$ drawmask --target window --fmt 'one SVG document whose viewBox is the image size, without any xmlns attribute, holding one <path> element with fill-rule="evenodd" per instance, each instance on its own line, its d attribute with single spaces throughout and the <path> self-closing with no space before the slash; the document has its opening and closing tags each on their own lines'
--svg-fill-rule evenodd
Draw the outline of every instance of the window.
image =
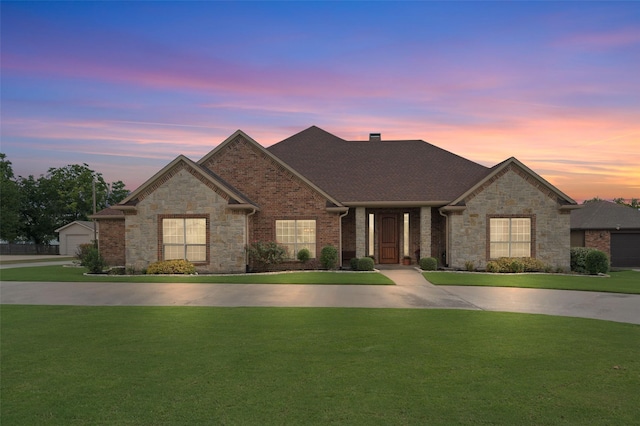
<svg viewBox="0 0 640 426">
<path fill-rule="evenodd" d="M 531 218 L 490 218 L 490 258 L 507 257 L 531 257 Z"/>
<path fill-rule="evenodd" d="M 276 239 L 277 243 L 287 248 L 289 258 L 295 259 L 299 251 L 304 248 L 309 250 L 311 259 L 316 257 L 316 220 L 276 220 Z"/>
<path fill-rule="evenodd" d="M 403 218 L 403 224 L 404 222 L 403 230 L 403 252 L 404 256 L 409 256 L 409 232 L 410 218 L 409 213 L 404 213 Z"/>
<path fill-rule="evenodd" d="M 375 217 L 373 213 L 369 213 L 369 220 L 368 235 L 369 239 L 368 244 L 368 252 L 369 256 L 374 256 L 375 254 L 374 236 L 375 232 Z"/>
<path fill-rule="evenodd" d="M 207 222 L 205 218 L 164 218 L 162 221 L 162 233 L 163 255 L 164 260 L 181 259 L 185 259 L 192 262 L 204 262 L 207 260 L 206 251 L 206 234 Z"/>
</svg>

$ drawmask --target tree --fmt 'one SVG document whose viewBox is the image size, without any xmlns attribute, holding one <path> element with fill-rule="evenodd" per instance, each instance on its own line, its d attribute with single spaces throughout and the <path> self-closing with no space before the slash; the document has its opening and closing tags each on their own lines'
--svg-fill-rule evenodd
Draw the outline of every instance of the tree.
<svg viewBox="0 0 640 426">
<path fill-rule="evenodd" d="M 19 228 L 21 237 L 36 244 L 46 244 L 56 237 L 54 230 L 58 228 L 56 220 L 53 213 L 56 207 L 57 201 L 57 194 L 55 189 L 46 177 L 41 176 L 37 179 L 31 174 L 28 178 L 20 177 L 18 182 L 20 190 L 20 210 L 21 224 Z"/>
<path fill-rule="evenodd" d="M 613 201 L 614 202 L 618 204 L 624 205 L 636 209 L 640 209 L 640 200 L 636 198 L 631 198 L 629 202 L 627 203 L 625 198 L 614 198 Z"/>
<path fill-rule="evenodd" d="M 119 203 L 123 200 L 130 194 L 129 190 L 125 189 L 125 184 L 121 181 L 117 181 L 112 183 L 107 199 L 107 206 L 112 206 Z"/>
<path fill-rule="evenodd" d="M 59 168 L 52 168 L 48 170 L 47 178 L 56 192 L 56 202 L 51 213 L 54 217 L 55 226 L 59 227 L 76 220 L 87 220 L 89 215 L 93 214 L 93 186 L 95 181 L 96 209 L 106 206 L 108 187 L 101 174 L 90 169 L 87 164 L 79 165 L 75 164 Z"/>
<path fill-rule="evenodd" d="M 0 238 L 9 242 L 14 242 L 18 237 L 20 233 L 19 227 L 20 219 L 20 196 L 19 187 L 14 177 L 10 161 L 6 160 L 6 154 L 0 152 Z"/>
<path fill-rule="evenodd" d="M 583 204 L 588 204 L 586 203 L 594 202 L 603 201 L 600 197 L 596 196 L 591 199 L 585 200 L 584 199 Z"/>
<path fill-rule="evenodd" d="M 15 183 L 18 191 L 17 201 L 20 224 L 16 227 L 18 236 L 26 240 L 39 244 L 46 244 L 57 237 L 54 230 L 76 220 L 87 220 L 94 211 L 94 201 L 96 212 L 110 205 L 116 204 L 126 197 L 129 193 L 122 181 L 113 182 L 110 189 L 101 174 L 91 170 L 87 164 L 75 164 L 59 168 L 50 168 L 46 175 L 35 178 L 32 174 L 26 178 L 20 176 Z M 2 168 L 6 169 L 9 162 L 5 161 Z M 5 204 L 3 195 L 3 209 Z"/>
</svg>

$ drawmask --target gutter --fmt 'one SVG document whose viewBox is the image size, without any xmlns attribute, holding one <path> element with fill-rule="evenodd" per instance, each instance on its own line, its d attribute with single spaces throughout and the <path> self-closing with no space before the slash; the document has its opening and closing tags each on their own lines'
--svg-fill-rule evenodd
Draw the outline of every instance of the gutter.
<svg viewBox="0 0 640 426">
<path fill-rule="evenodd" d="M 343 218 L 349 213 L 349 209 L 347 207 L 345 212 L 339 216 L 339 249 L 340 263 L 340 267 L 342 267 L 343 266 L 342 261 L 342 218 Z"/>
<path fill-rule="evenodd" d="M 443 217 L 445 218 L 445 262 L 447 266 L 449 265 L 449 261 L 448 261 L 450 253 L 449 250 L 449 226 L 448 215 L 444 214 L 442 210 L 443 209 L 438 209 L 439 214 Z"/>
<path fill-rule="evenodd" d="M 349 207 L 364 207 L 375 208 L 396 207 L 400 208 L 413 207 L 437 207 L 447 205 L 451 200 L 444 200 L 442 201 L 361 201 L 343 202 L 342 204 Z"/>
<path fill-rule="evenodd" d="M 258 210 L 258 209 L 254 207 L 250 213 L 245 216 L 245 231 L 246 239 L 245 237 L 246 242 L 245 255 L 245 272 L 247 272 L 248 268 L 248 261 L 249 261 L 248 257 L 249 257 L 247 249 L 250 243 L 249 240 L 249 217 L 254 215 Z"/>
</svg>

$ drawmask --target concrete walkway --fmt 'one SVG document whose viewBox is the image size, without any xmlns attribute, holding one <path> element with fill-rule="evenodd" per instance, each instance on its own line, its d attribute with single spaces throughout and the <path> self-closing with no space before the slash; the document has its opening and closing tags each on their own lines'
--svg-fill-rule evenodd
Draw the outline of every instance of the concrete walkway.
<svg viewBox="0 0 640 426">
<path fill-rule="evenodd" d="M 436 308 L 518 312 L 601 319 L 636 324 L 640 324 L 640 295 L 572 291 L 483 287 L 435 286 L 427 282 L 415 268 L 405 268 L 380 271 L 396 282 L 395 286 L 333 285 L 190 284 L 170 283 L 88 283 L 24 282 L 0 282 L 0 302 L 4 304 L 18 304 L 112 306 L 208 306 L 319 307 L 400 308 Z"/>
</svg>

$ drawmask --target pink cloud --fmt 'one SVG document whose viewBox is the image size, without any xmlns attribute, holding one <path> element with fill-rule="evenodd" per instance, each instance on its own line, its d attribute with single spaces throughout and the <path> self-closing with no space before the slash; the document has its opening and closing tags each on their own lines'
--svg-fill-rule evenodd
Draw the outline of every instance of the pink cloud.
<svg viewBox="0 0 640 426">
<path fill-rule="evenodd" d="M 559 40 L 555 44 L 556 46 L 572 48 L 590 48 L 603 49 L 610 48 L 631 46 L 640 44 L 640 28 L 635 27 L 615 29 L 611 31 L 589 32 L 574 34 Z"/>
</svg>

